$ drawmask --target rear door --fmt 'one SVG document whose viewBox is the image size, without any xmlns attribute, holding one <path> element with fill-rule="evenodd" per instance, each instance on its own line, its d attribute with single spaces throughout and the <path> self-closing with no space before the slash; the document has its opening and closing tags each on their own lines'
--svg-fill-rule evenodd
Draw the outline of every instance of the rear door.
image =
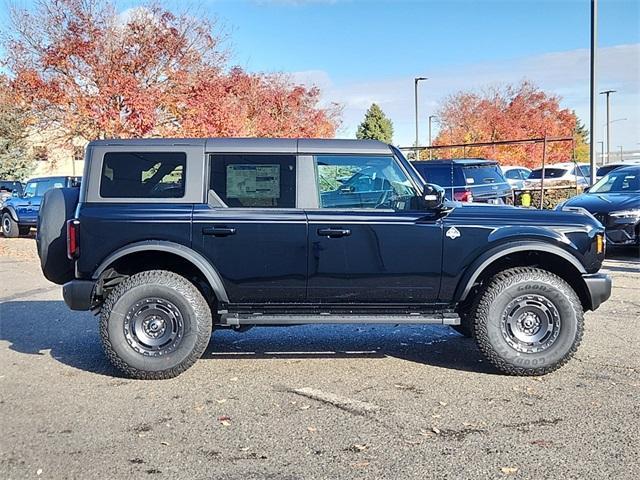
<svg viewBox="0 0 640 480">
<path fill-rule="evenodd" d="M 389 155 L 319 155 L 301 158 L 313 163 L 316 178 L 317 208 L 306 209 L 309 223 L 308 301 L 316 303 L 339 304 L 422 304 L 435 302 L 439 292 L 442 255 L 442 224 L 434 213 L 415 210 L 412 205 L 419 190 L 393 156 Z M 359 178 L 359 188 L 344 188 L 354 184 L 345 179 Z"/>
<path fill-rule="evenodd" d="M 304 211 L 297 208 L 297 159 L 295 153 L 279 154 L 244 154 L 210 154 L 210 173 L 208 203 L 194 207 L 193 222 L 193 236 L 194 248 L 201 251 L 210 261 L 220 274 L 231 303 L 236 304 L 292 303 L 305 301 L 306 292 L 307 262 L 307 223 Z"/>
</svg>

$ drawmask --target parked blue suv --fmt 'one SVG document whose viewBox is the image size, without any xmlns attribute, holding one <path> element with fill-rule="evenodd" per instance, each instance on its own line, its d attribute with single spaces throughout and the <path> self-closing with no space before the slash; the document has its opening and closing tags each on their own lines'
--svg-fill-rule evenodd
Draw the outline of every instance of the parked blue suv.
<svg viewBox="0 0 640 480">
<path fill-rule="evenodd" d="M 21 235 L 27 235 L 31 227 L 36 226 L 41 202 L 43 195 L 49 190 L 53 188 L 66 188 L 79 186 L 81 177 L 63 176 L 57 176 L 53 177 L 43 177 L 30 179 L 23 190 L 22 194 L 16 194 L 3 202 L 1 214 L 2 218 L 2 231 L 5 237 L 17 237 Z"/>
</svg>

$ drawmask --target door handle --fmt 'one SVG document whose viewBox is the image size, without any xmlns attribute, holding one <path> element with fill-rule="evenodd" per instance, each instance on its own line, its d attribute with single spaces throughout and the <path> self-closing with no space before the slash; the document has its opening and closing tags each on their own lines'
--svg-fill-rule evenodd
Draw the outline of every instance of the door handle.
<svg viewBox="0 0 640 480">
<path fill-rule="evenodd" d="M 223 237 L 233 235 L 236 233 L 236 229 L 227 227 L 219 226 L 221 227 L 215 226 L 217 227 L 207 227 L 203 228 L 203 235 L 211 235 L 217 237 Z"/>
<path fill-rule="evenodd" d="M 327 237 L 332 238 L 336 238 L 348 236 L 351 234 L 351 230 L 342 228 L 321 228 L 317 230 L 318 235 Z"/>
</svg>

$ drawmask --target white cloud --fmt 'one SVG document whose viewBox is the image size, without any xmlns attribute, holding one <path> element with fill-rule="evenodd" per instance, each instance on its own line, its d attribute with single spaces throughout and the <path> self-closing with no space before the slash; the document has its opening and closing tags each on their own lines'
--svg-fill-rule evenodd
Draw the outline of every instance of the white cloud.
<svg viewBox="0 0 640 480">
<path fill-rule="evenodd" d="M 435 113 L 439 101 L 447 95 L 459 90 L 476 89 L 499 83 L 514 83 L 526 78 L 532 81 L 544 90 L 562 96 L 562 107 L 574 109 L 585 124 L 589 117 L 589 50 L 582 49 L 533 56 L 502 61 L 451 66 L 438 70 L 419 72 L 431 78 L 420 84 L 419 101 L 421 113 L 421 141 L 426 142 L 427 116 Z M 352 136 L 366 109 L 373 102 L 379 103 L 394 122 L 396 134 L 394 141 L 402 146 L 413 143 L 414 121 L 413 76 L 340 83 L 333 80 L 328 72 L 320 71 L 308 71 L 293 74 L 293 79 L 308 85 L 315 84 L 322 89 L 325 102 L 336 101 L 344 105 L 344 136 Z M 628 118 L 624 121 L 617 122 L 612 130 L 612 150 L 623 144 L 625 149 L 638 149 L 640 140 L 640 43 L 603 48 L 599 50 L 598 84 L 600 90 L 607 88 L 618 90 L 611 98 L 612 110 L 611 119 Z M 605 120 L 604 99 L 602 97 L 598 105 L 598 127 L 596 131 L 596 141 L 602 140 L 602 131 Z"/>
</svg>

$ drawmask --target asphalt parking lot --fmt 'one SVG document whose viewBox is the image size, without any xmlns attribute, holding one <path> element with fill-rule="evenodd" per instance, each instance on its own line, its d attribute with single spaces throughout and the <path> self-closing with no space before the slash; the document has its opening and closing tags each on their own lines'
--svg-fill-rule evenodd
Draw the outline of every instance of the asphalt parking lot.
<svg viewBox="0 0 640 480">
<path fill-rule="evenodd" d="M 640 478 L 640 355 L 640 263 L 635 252 L 613 252 L 604 267 L 614 278 L 613 297 L 596 312 L 587 313 L 587 330 L 577 356 L 563 369 L 541 378 L 517 378 L 498 375 L 481 358 L 473 343 L 446 327 L 375 325 L 318 326 L 253 329 L 243 333 L 216 331 L 202 361 L 174 380 L 149 382 L 122 378 L 108 365 L 100 347 L 96 319 L 89 313 L 70 312 L 63 303 L 60 288 L 46 281 L 40 272 L 33 239 L 0 239 L 0 478 L 298 479 L 325 478 L 409 479 L 414 478 Z"/>
</svg>

